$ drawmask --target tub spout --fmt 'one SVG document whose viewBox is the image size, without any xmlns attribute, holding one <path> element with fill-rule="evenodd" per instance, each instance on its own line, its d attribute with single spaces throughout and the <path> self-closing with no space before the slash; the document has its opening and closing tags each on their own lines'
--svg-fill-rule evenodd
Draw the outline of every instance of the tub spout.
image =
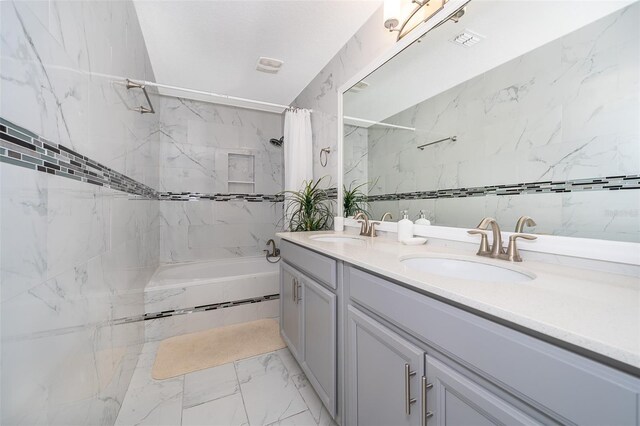
<svg viewBox="0 0 640 426">
<path fill-rule="evenodd" d="M 271 251 L 267 250 L 262 250 L 266 253 L 266 257 L 267 261 L 271 262 L 270 257 L 271 258 L 279 258 L 280 256 L 280 249 L 277 248 L 274 239 L 271 239 L 267 241 L 267 245 L 269 248 L 270 244 L 272 248 Z"/>
</svg>

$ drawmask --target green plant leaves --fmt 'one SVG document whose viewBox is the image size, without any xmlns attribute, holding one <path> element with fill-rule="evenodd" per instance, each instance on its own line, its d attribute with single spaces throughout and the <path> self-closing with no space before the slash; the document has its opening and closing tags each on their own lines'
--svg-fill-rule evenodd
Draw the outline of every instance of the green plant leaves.
<svg viewBox="0 0 640 426">
<path fill-rule="evenodd" d="M 369 216 L 367 209 L 368 208 L 367 195 L 359 189 L 368 184 L 368 181 L 353 187 L 353 181 L 349 187 L 343 187 L 343 215 L 347 217 L 355 215 L 359 210 L 365 213 Z"/>
<path fill-rule="evenodd" d="M 312 180 L 303 182 L 303 188 L 299 191 L 284 191 L 281 193 L 285 199 L 285 217 L 288 222 L 290 231 L 296 232 L 303 231 L 313 231 L 329 229 L 332 225 L 333 219 L 333 212 L 332 205 L 333 201 L 329 199 L 326 189 L 320 187 L 320 183 L 326 178 L 324 176 L 316 181 Z"/>
</svg>

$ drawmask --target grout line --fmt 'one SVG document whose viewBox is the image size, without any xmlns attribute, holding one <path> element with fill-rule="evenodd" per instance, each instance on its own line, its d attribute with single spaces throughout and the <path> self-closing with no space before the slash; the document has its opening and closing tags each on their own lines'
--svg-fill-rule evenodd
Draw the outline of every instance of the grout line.
<svg viewBox="0 0 640 426">
<path fill-rule="evenodd" d="M 237 361 L 233 361 L 234 371 L 236 376 L 236 380 L 238 384 L 238 388 L 242 401 L 243 407 L 247 421 L 247 424 L 251 425 L 250 424 L 250 420 L 248 414 L 248 412 L 246 406 L 246 401 L 245 401 L 241 385 L 238 374 L 237 367 Z"/>
<path fill-rule="evenodd" d="M 181 397 L 180 414 L 180 426 L 182 426 L 183 420 L 183 416 L 185 408 L 184 407 L 185 384 L 185 374 L 183 374 L 182 377 L 182 393 Z"/>
</svg>

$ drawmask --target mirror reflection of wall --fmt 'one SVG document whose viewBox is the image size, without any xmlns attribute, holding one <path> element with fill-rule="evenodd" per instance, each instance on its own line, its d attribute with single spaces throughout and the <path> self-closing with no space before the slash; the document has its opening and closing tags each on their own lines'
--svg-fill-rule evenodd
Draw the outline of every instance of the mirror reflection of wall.
<svg viewBox="0 0 640 426">
<path fill-rule="evenodd" d="M 369 212 L 376 218 L 389 210 L 396 218 L 400 210 L 409 209 L 413 220 L 422 208 L 435 226 L 474 227 L 482 216 L 494 216 L 508 230 L 520 215 L 532 215 L 539 225 L 533 230 L 538 233 L 640 242 L 640 97 L 640 3 L 635 3 L 456 84 L 437 91 L 438 79 L 426 79 L 409 95 L 415 98 L 415 91 L 438 92 L 381 120 L 372 105 L 362 106 L 358 91 L 345 93 L 345 115 L 382 123 L 372 124 L 345 118 L 344 141 L 344 183 L 368 182 Z M 498 37 L 506 37 L 497 29 L 472 47 L 456 45 L 449 36 L 457 32 L 474 33 L 466 27 L 447 24 L 423 37 L 422 46 L 414 44 L 364 80 L 370 85 L 360 90 L 364 93 L 375 85 L 401 88 L 396 78 L 383 70 L 397 60 L 407 65 L 412 56 L 448 51 L 451 67 L 460 66 L 473 50 Z M 478 20 L 492 8 L 501 8 L 501 1 L 476 6 Z M 461 24 L 473 28 L 473 1 Z M 474 60 L 481 61 L 492 54 L 476 51 Z M 454 140 L 448 139 L 419 150 L 418 146 L 454 136 Z M 402 97 L 405 92 L 396 89 L 393 96 Z M 425 49 L 425 43 L 434 43 L 430 51 Z"/>
</svg>

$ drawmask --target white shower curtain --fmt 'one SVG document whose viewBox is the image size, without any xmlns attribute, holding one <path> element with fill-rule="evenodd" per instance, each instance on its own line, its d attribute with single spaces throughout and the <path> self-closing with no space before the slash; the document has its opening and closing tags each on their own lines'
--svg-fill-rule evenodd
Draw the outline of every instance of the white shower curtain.
<svg viewBox="0 0 640 426">
<path fill-rule="evenodd" d="M 309 181 L 313 178 L 312 139 L 310 115 L 310 111 L 305 109 L 287 110 L 285 115 L 284 144 L 284 167 L 285 175 L 284 190 L 299 191 L 302 187 L 303 181 Z"/>
<path fill-rule="evenodd" d="M 310 111 L 305 109 L 292 109 L 285 112 L 284 137 L 284 170 L 285 174 L 284 187 L 284 191 L 297 191 L 301 190 L 304 181 L 311 181 L 313 176 L 312 137 L 310 115 Z M 288 221 L 285 216 L 285 229 L 288 229 Z"/>
</svg>

